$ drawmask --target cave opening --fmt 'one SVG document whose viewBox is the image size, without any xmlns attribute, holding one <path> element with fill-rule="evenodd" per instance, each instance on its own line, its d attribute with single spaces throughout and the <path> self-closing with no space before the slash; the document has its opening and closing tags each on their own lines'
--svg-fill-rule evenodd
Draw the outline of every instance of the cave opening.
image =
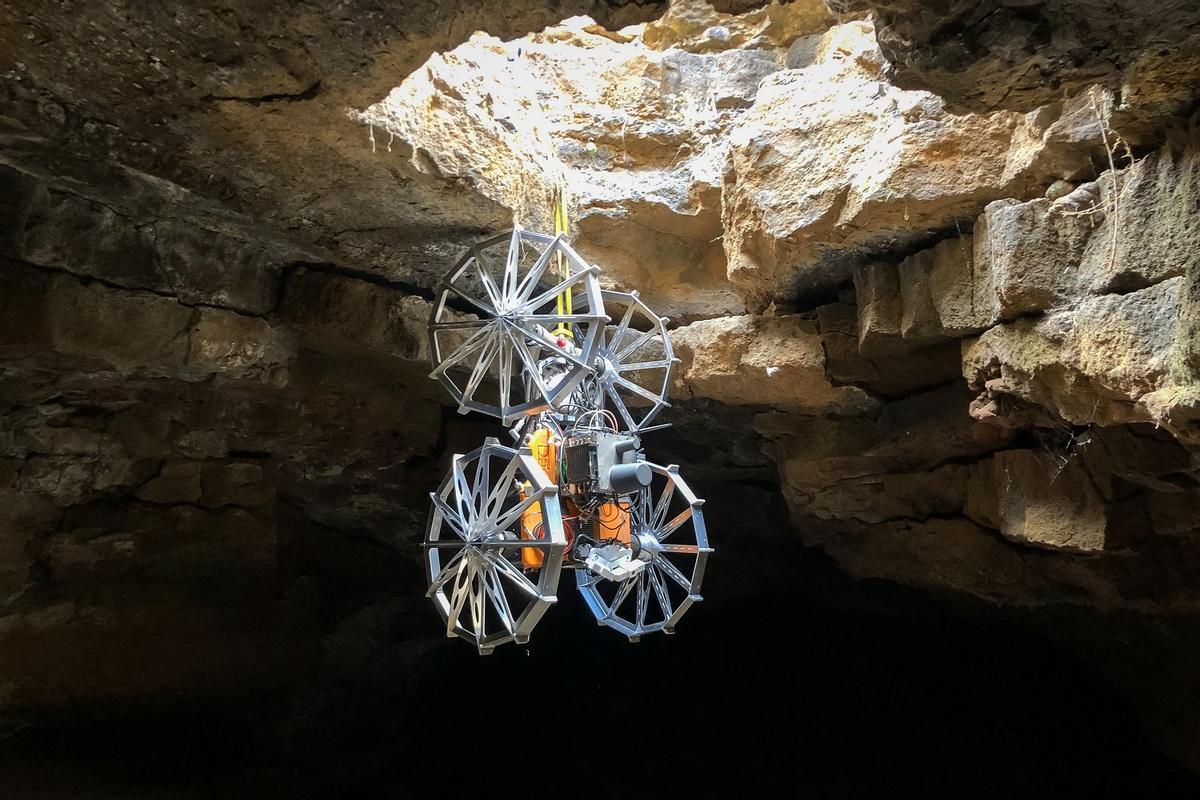
<svg viewBox="0 0 1200 800">
<path fill-rule="evenodd" d="M 134 14 L 120 1 L 68 12 L 31 1 L 0 8 L 0 797 L 418 797 L 524 791 L 670 796 L 724 792 L 829 797 L 1196 796 L 1198 769 L 1200 542 L 1200 269 L 1197 10 L 1169 1 L 1154 19 L 1129 2 L 1083 31 L 1086 0 L 1039 0 L 983 14 L 922 0 L 452 2 L 297 9 L 232 0 L 220 9 L 173 4 Z M 503 397 L 537 383 L 510 364 L 431 381 L 442 351 L 429 324 L 479 323 L 480 297 L 503 293 L 488 277 L 442 304 L 446 271 L 509 229 L 553 233 L 556 197 L 565 197 L 572 252 L 599 269 L 595 291 L 577 291 L 568 338 L 583 337 L 591 297 L 637 296 L 653 312 L 630 329 L 660 335 L 678 361 L 660 377 L 671 398 L 641 442 L 651 463 L 677 466 L 700 498 L 711 546 L 702 597 L 671 634 L 634 641 L 599 625 L 569 573 L 529 642 L 506 642 L 486 657 L 454 638 L 427 595 L 430 504 L 456 457 L 507 431 L 462 380 Z M 631 428 L 647 405 L 609 409 Z"/>
</svg>

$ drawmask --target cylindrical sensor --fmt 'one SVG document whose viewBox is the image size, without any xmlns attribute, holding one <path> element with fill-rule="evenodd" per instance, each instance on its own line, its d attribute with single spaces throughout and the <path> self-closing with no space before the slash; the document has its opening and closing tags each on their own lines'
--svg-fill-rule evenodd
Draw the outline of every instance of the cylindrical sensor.
<svg viewBox="0 0 1200 800">
<path fill-rule="evenodd" d="M 652 469 L 644 462 L 636 462 L 629 464 L 620 464 L 612 466 L 609 473 L 609 485 L 616 494 L 631 494 L 651 484 L 652 476 Z"/>
</svg>

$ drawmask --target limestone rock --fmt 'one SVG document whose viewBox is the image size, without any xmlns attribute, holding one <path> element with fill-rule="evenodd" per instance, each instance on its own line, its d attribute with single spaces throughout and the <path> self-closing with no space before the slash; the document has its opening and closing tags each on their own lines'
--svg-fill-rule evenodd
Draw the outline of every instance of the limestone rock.
<svg viewBox="0 0 1200 800">
<path fill-rule="evenodd" d="M 977 268 L 974 237 L 969 235 L 944 240 L 932 248 L 922 250 L 903 260 L 898 266 L 902 313 L 900 321 L 900 334 L 906 338 L 957 337 L 978 333 L 995 323 L 999 316 L 990 269 Z"/>
<path fill-rule="evenodd" d="M 1184 273 L 1193 261 L 1192 255 L 1200 249 L 1200 232 L 1195 223 L 1195 210 L 1200 199 L 1200 137 L 1193 135 L 1183 142 L 1171 144 L 1141 159 L 1115 175 L 1107 172 L 1099 182 L 1100 204 L 1105 213 L 1091 215 L 1097 224 L 1089 240 L 1080 268 L 1082 286 L 1091 293 L 1129 292 Z"/>
<path fill-rule="evenodd" d="M 929 0 L 864 0 L 848 4 L 857 10 L 871 11 L 879 28 L 880 46 L 895 67 L 897 83 L 905 88 L 929 90 L 943 96 L 957 110 L 990 111 L 998 107 L 1029 110 L 1100 83 L 1122 91 L 1130 118 L 1147 120 L 1178 112 L 1190 103 L 1200 62 L 1197 58 L 1196 7 L 1185 0 L 1168 0 L 1150 5 L 1134 2 L 1118 2 L 1100 9 L 1085 0 L 1043 0 L 986 8 L 970 2 L 936 3 Z"/>
<path fill-rule="evenodd" d="M 873 526 L 859 525 L 829 539 L 823 547 L 845 568 L 858 577 L 891 580 L 937 592 L 961 592 L 990 602 L 1016 606 L 1037 606 L 1057 604 L 1091 604 L 1110 608 L 1120 603 L 1119 590 L 1111 576 L 1091 574 L 1078 563 L 1047 560 L 1054 557 L 1034 558 L 1013 548 L 992 533 L 963 519 L 891 522 Z"/>
<path fill-rule="evenodd" d="M 1021 543 L 1065 552 L 1091 552 L 1103 550 L 1107 544 L 1107 498 L 1098 491 L 1095 477 L 1090 475 L 1083 460 L 1070 454 L 1038 453 L 1027 450 L 1009 450 L 996 453 L 994 457 L 973 467 L 968 492 L 967 512 L 975 521 L 997 529 L 1006 537 Z"/>
<path fill-rule="evenodd" d="M 171 374 L 194 382 L 219 373 L 234 379 L 262 382 L 286 382 L 286 367 L 294 354 L 294 343 L 285 332 L 277 331 L 262 320 L 215 309 L 189 309 L 172 300 L 152 294 L 111 289 L 100 284 L 86 284 L 67 274 L 41 271 L 8 263 L 0 271 L 0 285 L 5 288 L 0 304 L 7 314 L 4 326 L 7 343 L 36 351 L 86 359 L 131 374 L 162 375 Z M 114 326 L 111 320 L 124 320 L 122 325 Z"/>
<path fill-rule="evenodd" d="M 963 358 L 964 374 L 973 388 L 1016 397 L 1045 408 L 1075 424 L 1108 424 L 1139 421 L 1167 422 L 1170 413 L 1155 404 L 1169 392 L 1190 390 L 1196 379 L 1182 364 L 1185 357 L 1176 333 L 1182 311 L 1184 278 L 1173 278 L 1145 289 L 1123 295 L 1107 295 L 1083 300 L 1075 309 L 1056 312 L 1038 320 L 1023 320 L 996 327 L 964 345 Z"/>
<path fill-rule="evenodd" d="M 273 500 L 275 495 L 274 488 L 260 464 L 246 461 L 231 461 L 205 464 L 200 468 L 201 488 L 200 500 L 203 505 L 212 508 L 231 506 L 250 508 L 265 506 Z"/>
<path fill-rule="evenodd" d="M 881 262 L 873 262 L 856 269 L 854 276 L 855 283 L 859 347 L 868 351 L 886 341 L 900 336 L 903 311 L 899 274 L 895 265 Z"/>
<path fill-rule="evenodd" d="M 662 14 L 660 6 L 604 0 L 571 0 L 551 7 L 541 0 L 474 0 L 426 5 L 364 5 L 349 10 L 324 7 L 282 12 L 277 7 L 239 0 L 227 8 L 196 6 L 128 17 L 108 5 L 97 5 L 67 13 L 48 7 L 0 7 L 3 62 L 0 80 L 5 112 L 39 134 L 85 152 L 93 162 L 109 158 L 222 202 L 265 223 L 289 230 L 307 245 L 332 248 L 338 261 L 412 284 L 431 286 L 465 236 L 505 226 L 512 217 L 503 208 L 456 182 L 408 168 L 403 159 L 388 152 L 386 131 L 377 131 L 374 148 L 364 127 L 345 112 L 377 101 L 435 52 L 451 50 L 478 29 L 506 39 L 540 30 L 574 14 L 587 13 L 614 30 Z"/>
<path fill-rule="evenodd" d="M 705 0 L 675 0 L 661 18 L 646 24 L 641 37 L 648 47 L 661 50 L 674 47 L 693 52 L 703 52 L 736 48 L 787 47 L 796 37 L 822 31 L 834 21 L 824 4 L 815 0 L 801 0 L 784 4 L 772 1 L 761 8 L 742 15 L 719 13 Z"/>
<path fill-rule="evenodd" d="M 1079 266 L 1097 221 L 1092 215 L 1073 215 L 1057 211 L 1049 199 L 1040 198 L 1024 203 L 1008 200 L 990 202 L 976 223 L 974 239 L 974 262 L 990 284 L 996 317 L 1002 320 L 1010 320 L 1022 315 L 1063 305 L 1079 297 Z M 986 293 L 986 284 L 978 293 Z"/>
<path fill-rule="evenodd" d="M 199 197 L 163 185 L 132 170 L 117 169 L 105 179 L 118 182 L 122 191 L 95 187 L 95 168 L 66 161 L 69 171 L 51 176 L 37 166 L 46 143 L 25 138 L 0 158 L 0 195 L 9 205 L 7 224 L 0 240 L 0 255 L 97 279 L 124 288 L 149 290 L 178 297 L 184 304 L 217 306 L 251 314 L 267 313 L 275 305 L 281 272 L 292 262 L 314 259 L 311 252 Z"/>
<path fill-rule="evenodd" d="M 838 383 L 859 385 L 882 395 L 897 396 L 946 382 L 956 376 L 961 369 L 957 342 L 950 340 L 931 343 L 921 340 L 912 341 L 897 337 L 873 336 L 866 347 L 860 344 L 855 304 L 849 303 L 836 303 L 818 307 L 817 315 L 826 357 L 826 368 L 831 379 Z"/>
<path fill-rule="evenodd" d="M 743 48 L 697 53 L 674 48 L 655 49 L 641 36 L 611 36 L 583 16 L 511 43 L 480 35 L 452 52 L 435 57 L 382 100 L 363 110 L 361 120 L 388 131 L 415 170 L 467 182 L 483 195 L 512 210 L 516 221 L 529 229 L 550 230 L 551 193 L 558 182 L 566 182 L 574 246 L 586 258 L 602 266 L 607 285 L 626 290 L 636 288 L 657 312 L 686 320 L 745 311 L 741 299 L 728 283 L 720 240 L 720 186 L 725 154 L 724 134 L 733 119 L 754 103 L 761 79 L 781 69 L 785 45 L 764 38 L 757 49 Z M 786 5 L 789 15 L 807 4 Z"/>
<path fill-rule="evenodd" d="M 730 131 L 730 159 L 724 185 L 725 244 L 730 280 L 749 296 L 764 302 L 777 295 L 808 289 L 839 274 L 847 254 L 905 246 L 930 233 L 973 218 L 989 199 L 1026 195 L 1049 181 L 1043 176 L 1076 172 L 1090 165 L 1089 152 L 1099 142 L 1085 141 L 1066 149 L 1046 143 L 1054 113 L 952 116 L 935 95 L 896 89 L 886 80 L 870 23 L 853 21 L 828 32 L 823 55 L 810 67 L 776 73 L 764 81 L 755 104 Z"/>
<path fill-rule="evenodd" d="M 884 406 L 877 418 L 824 419 L 778 413 L 765 414 L 756 419 L 756 428 L 773 443 L 771 452 L 779 465 L 784 494 L 795 519 L 848 520 L 876 523 L 891 519 L 948 516 L 961 513 L 967 500 L 968 470 L 960 462 L 992 452 L 1010 439 L 1010 435 L 973 420 L 968 414 L 969 392 L 958 386 L 914 395 Z M 818 532 L 806 533 L 811 542 L 821 541 Z"/>
<path fill-rule="evenodd" d="M 340 275 L 301 268 L 290 277 L 280 312 L 281 319 L 301 330 L 310 345 L 327 349 L 348 348 L 371 351 L 411 362 L 428 360 L 426 329 L 432 305 L 422 298 L 404 294 L 394 289 Z"/>
<path fill-rule="evenodd" d="M 798 317 L 764 317 L 742 316 L 700 321 L 672 331 L 671 338 L 676 355 L 681 361 L 672 377 L 677 393 L 684 396 L 712 398 L 733 405 L 763 405 L 837 414 L 858 413 L 873 406 L 869 396 L 858 388 L 833 386 L 824 372 L 825 357 L 815 323 Z"/>
<path fill-rule="evenodd" d="M 189 370 L 202 370 L 232 380 L 250 381 L 282 387 L 288 383 L 288 368 L 296 356 L 297 341 L 290 331 L 277 327 L 262 319 L 214 309 L 202 309 L 188 332 L 188 352 L 186 361 Z"/>
<path fill-rule="evenodd" d="M 1051 184 L 1046 190 L 1044 195 L 1047 199 L 1054 201 L 1066 196 L 1072 192 L 1075 188 L 1074 184 L 1064 180 L 1060 179 Z"/>
<path fill-rule="evenodd" d="M 805 506 L 806 511 L 820 518 L 852 519 L 867 523 L 879 523 L 889 519 L 908 518 L 920 519 L 955 514 L 962 510 L 966 494 L 967 469 L 963 466 L 950 464 L 939 467 L 927 473 L 912 473 L 894 472 L 843 479 L 819 492 Z M 783 476 L 786 481 L 789 473 L 785 470 Z"/>
<path fill-rule="evenodd" d="M 970 391 L 961 385 L 952 385 L 928 391 L 921 392 L 887 404 L 881 411 L 875 424 L 877 438 L 863 451 L 867 456 L 892 460 L 909 468 L 929 468 L 948 461 L 963 461 L 981 456 L 1006 445 L 1013 438 L 1011 433 L 976 421 L 969 415 Z"/>
<path fill-rule="evenodd" d="M 166 504 L 175 503 L 195 503 L 199 501 L 202 492 L 201 483 L 201 463 L 194 461 L 184 461 L 165 465 L 160 473 L 139 488 L 136 493 L 139 498 L 150 502 Z"/>
</svg>

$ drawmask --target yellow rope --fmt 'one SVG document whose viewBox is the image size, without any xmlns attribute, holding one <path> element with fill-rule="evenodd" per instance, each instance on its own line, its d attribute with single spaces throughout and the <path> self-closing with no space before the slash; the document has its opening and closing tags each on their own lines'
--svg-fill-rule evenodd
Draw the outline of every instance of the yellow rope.
<svg viewBox="0 0 1200 800">
<path fill-rule="evenodd" d="M 565 186 L 559 183 L 554 192 L 554 232 L 556 236 L 561 235 L 565 237 L 568 232 L 568 223 Z M 556 297 L 556 313 L 561 316 L 573 314 L 573 302 L 572 289 L 568 287 Z M 573 339 L 573 333 L 567 323 L 561 321 L 553 331 L 553 335 Z M 558 270 L 562 279 L 566 279 L 568 275 L 568 267 L 565 258 L 561 251 L 556 254 L 558 262 Z"/>
</svg>

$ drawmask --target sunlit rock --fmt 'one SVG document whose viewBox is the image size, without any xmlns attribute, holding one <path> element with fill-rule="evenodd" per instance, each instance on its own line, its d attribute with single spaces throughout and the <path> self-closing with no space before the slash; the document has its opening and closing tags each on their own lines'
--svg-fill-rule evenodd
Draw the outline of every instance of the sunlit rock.
<svg viewBox="0 0 1200 800">
<path fill-rule="evenodd" d="M 760 302 L 818 285 L 844 273 L 844 257 L 857 251 L 901 247 L 926 234 L 970 221 L 990 199 L 1027 195 L 1057 177 L 1067 177 L 1090 165 L 1087 151 L 1097 143 L 1086 137 L 1072 149 L 1047 145 L 1055 112 L 954 116 L 946 111 L 938 97 L 924 92 L 899 90 L 889 83 L 869 22 L 851 22 L 829 30 L 808 67 L 773 74 L 761 85 L 755 105 L 730 131 L 730 160 L 724 186 L 725 245 L 731 282 Z"/>
<path fill-rule="evenodd" d="M 677 389 L 686 396 L 710 398 L 734 405 L 761 405 L 837 414 L 860 413 L 874 405 L 868 394 L 854 387 L 833 386 L 825 372 L 825 357 L 815 323 L 798 317 L 758 317 L 742 316 L 700 321 L 672 331 L 670 338 L 681 363 L 672 377 Z"/>
<path fill-rule="evenodd" d="M 1176 333 L 1182 317 L 1184 278 L 1173 278 L 1142 290 L 1123 295 L 1105 295 L 1084 300 L 1073 309 L 1055 312 L 1035 320 L 1022 320 L 995 327 L 963 346 L 964 373 L 973 387 L 984 392 L 981 401 L 1009 395 L 1049 410 L 1075 424 L 1112 424 L 1142 421 L 1167 422 L 1154 401 L 1169 393 L 1194 386 L 1194 378 L 1182 363 L 1188 358 Z M 980 414 L 992 414 L 981 405 Z"/>
</svg>

